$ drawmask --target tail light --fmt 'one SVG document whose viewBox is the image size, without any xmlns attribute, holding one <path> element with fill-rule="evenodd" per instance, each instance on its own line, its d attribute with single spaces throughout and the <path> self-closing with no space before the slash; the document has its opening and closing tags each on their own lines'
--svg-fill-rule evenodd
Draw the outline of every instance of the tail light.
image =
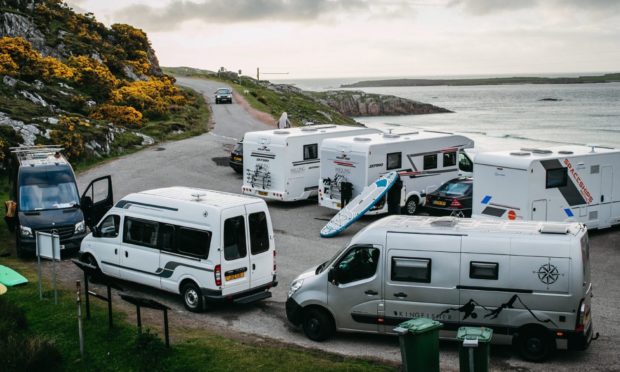
<svg viewBox="0 0 620 372">
<path fill-rule="evenodd" d="M 589 306 L 583 301 L 585 300 L 581 300 L 578 311 L 577 322 L 575 329 L 576 332 L 584 332 L 585 328 L 585 324 L 590 311 Z"/>
<path fill-rule="evenodd" d="M 462 208 L 462 204 L 460 203 L 458 199 L 453 199 L 450 205 L 450 207 L 457 208 Z"/>
<path fill-rule="evenodd" d="M 276 252 L 274 249 L 273 254 L 273 272 L 276 272 Z"/>
<path fill-rule="evenodd" d="M 215 282 L 216 286 L 220 286 L 222 285 L 221 266 L 222 265 L 216 265 L 214 270 L 214 274 Z"/>
</svg>

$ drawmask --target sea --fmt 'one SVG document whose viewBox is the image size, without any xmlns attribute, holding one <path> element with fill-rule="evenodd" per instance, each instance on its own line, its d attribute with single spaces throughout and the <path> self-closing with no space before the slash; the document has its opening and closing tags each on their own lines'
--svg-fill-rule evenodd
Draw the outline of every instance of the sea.
<svg viewBox="0 0 620 372">
<path fill-rule="evenodd" d="M 396 124 L 415 128 L 463 133 L 474 140 L 478 151 L 516 150 L 522 148 L 544 148 L 563 145 L 593 145 L 620 148 L 620 83 L 601 83 L 597 84 L 540 84 L 412 87 L 380 87 L 347 89 L 379 94 L 393 95 L 439 106 L 453 111 L 453 113 L 422 115 L 359 117 L 354 119 L 368 126 L 379 127 Z M 373 78 L 313 79 L 272 81 L 291 84 L 305 90 L 320 91 L 340 89 L 340 85 Z"/>
</svg>

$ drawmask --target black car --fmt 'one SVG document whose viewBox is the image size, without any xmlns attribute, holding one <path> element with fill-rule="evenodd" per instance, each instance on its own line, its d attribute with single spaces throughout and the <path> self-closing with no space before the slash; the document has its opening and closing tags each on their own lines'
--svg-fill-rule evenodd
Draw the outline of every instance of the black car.
<svg viewBox="0 0 620 372">
<path fill-rule="evenodd" d="M 231 152 L 229 162 L 230 167 L 237 173 L 242 173 L 243 169 L 243 140 L 240 140 L 235 146 Z"/>
<path fill-rule="evenodd" d="M 455 178 L 443 184 L 436 190 L 426 195 L 425 209 L 432 215 L 450 215 L 460 217 L 470 217 L 472 212 L 472 202 L 473 178 Z"/>
<path fill-rule="evenodd" d="M 233 97 L 232 90 L 228 88 L 219 88 L 215 93 L 215 100 L 216 104 L 228 102 L 226 103 L 232 103 L 233 101 Z"/>
</svg>

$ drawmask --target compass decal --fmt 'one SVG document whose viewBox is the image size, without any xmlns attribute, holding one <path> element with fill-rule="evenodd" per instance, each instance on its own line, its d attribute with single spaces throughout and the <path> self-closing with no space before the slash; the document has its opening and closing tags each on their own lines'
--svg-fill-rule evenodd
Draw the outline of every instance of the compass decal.
<svg viewBox="0 0 620 372">
<path fill-rule="evenodd" d="M 548 263 L 541 266 L 536 273 L 537 273 L 539 280 L 543 283 L 547 285 L 552 284 L 556 282 L 560 275 L 557 268 L 549 263 Z"/>
</svg>

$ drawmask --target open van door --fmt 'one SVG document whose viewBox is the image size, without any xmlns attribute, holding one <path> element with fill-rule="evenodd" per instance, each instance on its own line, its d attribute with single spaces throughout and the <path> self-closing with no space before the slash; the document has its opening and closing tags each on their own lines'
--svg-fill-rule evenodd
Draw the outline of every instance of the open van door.
<svg viewBox="0 0 620 372">
<path fill-rule="evenodd" d="M 113 205 L 113 191 L 111 177 L 110 175 L 94 179 L 87 187 L 80 200 L 81 208 L 83 212 L 86 224 L 89 228 L 97 224 L 97 223 Z"/>
</svg>

